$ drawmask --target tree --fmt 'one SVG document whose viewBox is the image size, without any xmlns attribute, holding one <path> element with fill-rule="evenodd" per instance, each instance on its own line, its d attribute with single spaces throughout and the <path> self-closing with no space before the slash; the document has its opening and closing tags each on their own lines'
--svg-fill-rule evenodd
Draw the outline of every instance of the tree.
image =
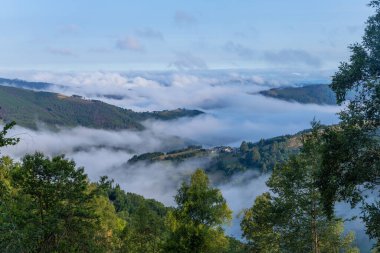
<svg viewBox="0 0 380 253">
<path fill-rule="evenodd" d="M 91 211 L 93 211 L 96 218 L 94 226 L 96 230 L 91 239 L 91 235 L 92 231 L 88 231 L 90 235 L 89 240 L 97 240 L 97 244 L 94 251 L 103 252 L 117 251 L 121 249 L 123 244 L 123 239 L 122 235 L 127 223 L 115 210 L 114 205 L 110 201 L 107 196 L 101 195 L 95 195 L 90 201 L 88 206 Z M 96 185 L 91 183 L 90 188 L 92 190 L 96 190 Z"/>
<path fill-rule="evenodd" d="M 246 243 L 244 243 L 237 239 L 233 237 L 228 237 L 228 248 L 227 248 L 222 252 L 229 253 L 246 253 L 250 252 L 248 247 L 247 247 Z"/>
<path fill-rule="evenodd" d="M 5 137 L 10 129 L 14 127 L 17 124 L 14 122 L 10 122 L 12 123 L 9 123 L 4 126 L 2 131 L 0 131 L 0 147 L 2 147 L 10 145 L 15 145 L 19 142 L 19 138 L 9 138 Z"/>
<path fill-rule="evenodd" d="M 321 156 L 319 150 L 321 146 L 319 137 L 322 130 L 320 125 L 314 121 L 312 132 L 303 136 L 303 146 L 299 155 L 291 157 L 288 161 L 276 167 L 267 183 L 271 193 L 265 193 L 257 198 L 252 208 L 245 211 L 243 220 L 241 224 L 244 237 L 251 242 L 254 249 L 258 252 L 311 252 L 315 253 L 328 252 L 338 252 L 345 250 L 344 252 L 355 252 L 356 249 L 347 246 L 347 238 L 342 239 L 340 233 L 337 237 L 334 228 L 339 225 L 340 221 L 334 218 L 329 220 L 326 214 L 325 214 L 321 196 L 316 183 L 317 175 L 321 165 Z"/>
<path fill-rule="evenodd" d="M 144 205 L 139 207 L 136 212 L 129 217 L 128 221 L 129 221 L 128 225 L 123 232 L 123 247 L 122 249 L 126 252 L 135 253 L 146 252 L 153 253 L 162 252 L 162 243 L 166 236 L 166 230 L 163 222 L 162 217 L 160 217 L 153 211 Z"/>
<path fill-rule="evenodd" d="M 340 114 L 341 122 L 338 127 L 333 127 L 324 133 L 325 145 L 322 150 L 323 156 L 322 169 L 319 176 L 318 184 L 322 194 L 326 211 L 332 215 L 335 202 L 340 201 L 348 201 L 354 206 L 361 202 L 363 213 L 363 217 L 367 227 L 367 231 L 370 236 L 380 242 L 380 204 L 379 200 L 380 168 L 380 148 L 379 144 L 380 112 L 380 1 L 374 0 L 369 5 L 375 9 L 375 14 L 368 18 L 362 42 L 354 44 L 349 47 L 352 53 L 349 62 L 343 62 L 333 77 L 331 88 L 335 91 L 338 103 L 347 103 L 347 107 Z M 373 196 L 375 201 L 366 201 L 365 195 Z"/>
<path fill-rule="evenodd" d="M 184 182 L 178 191 L 175 200 L 177 204 L 177 208 L 168 214 L 167 222 L 170 232 L 169 237 L 164 248 L 166 252 L 185 252 L 202 253 L 222 252 L 228 247 L 228 240 L 224 235 L 222 225 L 228 223 L 231 219 L 232 212 L 228 207 L 226 202 L 221 193 L 218 189 L 210 187 L 208 178 L 203 170 L 199 169 L 191 176 L 190 184 Z"/>
<path fill-rule="evenodd" d="M 151 253 L 162 252 L 162 245 L 167 235 L 168 231 L 165 225 L 165 216 L 167 212 L 167 208 L 162 204 L 153 200 L 147 200 L 138 195 L 130 193 L 126 193 L 121 189 L 119 185 L 113 185 L 114 182 L 106 177 L 101 177 L 100 181 L 97 183 L 97 187 L 101 194 L 108 197 L 113 204 L 117 212 L 117 215 L 127 222 L 122 231 L 116 238 L 121 243 L 120 252 L 126 252 L 135 253 L 144 252 Z"/>
<path fill-rule="evenodd" d="M 6 184 L 6 195 L 0 197 L 0 230 L 5 230 L 0 235 L 0 246 L 8 252 L 106 252 L 117 247 L 118 242 L 114 240 L 114 235 L 123 229 L 124 223 L 116 215 L 114 207 L 108 199 L 96 194 L 96 185 L 90 185 L 82 168 L 76 168 L 74 162 L 66 159 L 61 155 L 50 159 L 39 153 L 32 155 L 26 155 L 22 160 L 22 164 L 15 164 L 3 158 L 0 168 L 0 175 L 4 175 L 5 180 L 0 180 Z"/>
<path fill-rule="evenodd" d="M 17 225 L 19 222 L 20 218 L 12 214 L 24 214 L 28 211 L 25 205 L 18 205 L 22 202 L 18 196 L 17 191 L 12 186 L 11 170 L 16 166 L 9 157 L 1 157 L 0 160 L 0 248 L 6 252 L 16 252 L 20 251 L 20 242 L 23 237 L 23 235 Z M 0 133 L 0 147 L 17 144 L 20 140 L 17 138 L 7 138 L 6 136 L 8 132 L 16 123 L 12 122 L 5 125 L 3 129 Z"/>
<path fill-rule="evenodd" d="M 240 151 L 243 153 L 245 153 L 249 151 L 249 147 L 246 141 L 243 141 L 240 146 Z"/>
<path fill-rule="evenodd" d="M 279 243 L 280 235 L 274 231 L 274 227 L 276 223 L 275 220 L 276 219 L 271 195 L 268 192 L 261 195 L 256 198 L 252 208 L 245 210 L 243 218 L 241 222 L 241 228 L 243 233 L 243 237 L 247 239 L 250 243 L 252 247 L 256 252 L 267 253 L 273 253 L 280 252 Z"/>
</svg>

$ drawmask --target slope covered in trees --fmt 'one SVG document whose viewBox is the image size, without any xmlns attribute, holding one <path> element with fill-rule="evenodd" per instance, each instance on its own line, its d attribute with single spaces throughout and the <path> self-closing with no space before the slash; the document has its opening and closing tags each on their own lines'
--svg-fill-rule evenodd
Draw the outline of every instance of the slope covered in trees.
<svg viewBox="0 0 380 253">
<path fill-rule="evenodd" d="M 141 130 L 144 128 L 141 122 L 148 119 L 169 120 L 176 119 L 182 117 L 193 117 L 202 114 L 202 111 L 181 109 L 169 111 L 145 112 L 140 113 L 118 107 L 96 100 L 90 100 L 84 99 L 78 96 L 65 96 L 60 94 L 47 92 L 39 92 L 12 87 L 4 86 L 0 86 L 0 120 L 7 122 L 16 121 L 20 126 L 35 129 L 38 123 L 42 123 L 52 128 L 59 126 L 71 127 L 80 126 L 93 128 L 112 129 L 124 129 Z"/>
<path fill-rule="evenodd" d="M 191 159 L 207 159 L 208 161 L 204 169 L 209 173 L 214 175 L 222 181 L 227 180 L 233 175 L 247 171 L 257 171 L 261 173 L 271 172 L 276 165 L 283 162 L 293 155 L 298 153 L 302 144 L 301 139 L 302 133 L 296 133 L 298 134 L 281 136 L 268 139 L 263 139 L 256 143 L 243 141 L 239 148 L 225 147 L 217 147 L 205 149 L 200 146 L 190 146 L 183 149 L 171 151 L 166 153 L 162 152 L 158 152 L 146 153 L 134 156 L 128 161 L 127 166 L 132 166 L 136 163 L 141 162 L 149 163 L 164 162 L 172 162 L 176 164 L 187 161 Z"/>
</svg>

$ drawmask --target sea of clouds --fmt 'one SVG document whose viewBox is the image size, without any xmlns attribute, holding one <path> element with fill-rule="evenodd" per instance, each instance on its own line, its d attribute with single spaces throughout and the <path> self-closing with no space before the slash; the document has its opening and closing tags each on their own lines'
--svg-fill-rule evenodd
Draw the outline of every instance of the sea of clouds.
<svg viewBox="0 0 380 253">
<path fill-rule="evenodd" d="M 268 73 L 264 75 L 248 72 L 208 72 L 196 73 L 163 72 L 143 73 L 95 72 L 73 73 L 34 72 L 22 73 L 21 78 L 31 81 L 38 81 L 54 83 L 45 90 L 70 95 L 76 94 L 89 99 L 96 99 L 125 108 L 137 111 L 151 111 L 181 108 L 202 110 L 205 114 L 192 118 L 183 118 L 170 121 L 144 121 L 145 130 L 140 132 L 124 130 L 120 131 L 111 131 L 79 127 L 54 131 L 46 129 L 42 126 L 36 131 L 17 126 L 9 135 L 21 137 L 19 145 L 2 149 L 2 154 L 12 156 L 17 160 L 27 153 L 38 151 L 50 156 L 64 154 L 69 158 L 74 159 L 78 166 L 83 166 L 90 179 L 94 181 L 105 175 L 113 179 L 127 191 L 137 193 L 149 198 L 153 198 L 167 205 L 175 205 L 173 197 L 183 180 L 188 178 L 195 169 L 207 165 L 208 159 L 189 160 L 179 164 L 164 162 L 151 164 L 139 163 L 132 166 L 126 163 L 133 155 L 157 151 L 166 151 L 182 148 L 190 144 L 202 145 L 206 147 L 225 145 L 239 146 L 242 140 L 254 141 L 286 134 L 292 134 L 310 127 L 310 122 L 315 118 L 325 124 L 334 124 L 338 122 L 337 112 L 341 109 L 337 106 L 317 105 L 283 101 L 262 96 L 257 92 L 275 87 L 304 84 L 311 81 L 318 82 L 325 79 L 316 76 L 297 73 L 276 75 Z M 217 185 L 222 191 L 235 215 L 232 225 L 227 228 L 228 234 L 240 236 L 238 213 L 252 205 L 255 197 L 267 190 L 265 183 L 269 175 L 258 175 L 252 172 L 236 176 L 228 182 Z"/>
</svg>

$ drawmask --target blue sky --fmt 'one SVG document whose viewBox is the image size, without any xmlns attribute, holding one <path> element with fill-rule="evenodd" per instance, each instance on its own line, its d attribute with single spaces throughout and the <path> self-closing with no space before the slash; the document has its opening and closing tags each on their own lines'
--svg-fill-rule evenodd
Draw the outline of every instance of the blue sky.
<svg viewBox="0 0 380 253">
<path fill-rule="evenodd" d="M 235 68 L 254 69 L 335 70 L 339 62 L 348 57 L 347 45 L 361 39 L 365 21 L 372 12 L 366 5 L 368 1 L 360 0 L 320 0 L 316 1 L 294 0 L 230 0 L 154 1 L 140 0 L 136 1 L 72 0 L 59 1 L 43 0 L 2 0 L 0 6 L 0 70 L 94 71 L 99 70 L 126 71 L 132 70 L 211 69 L 226 69 Z"/>
</svg>

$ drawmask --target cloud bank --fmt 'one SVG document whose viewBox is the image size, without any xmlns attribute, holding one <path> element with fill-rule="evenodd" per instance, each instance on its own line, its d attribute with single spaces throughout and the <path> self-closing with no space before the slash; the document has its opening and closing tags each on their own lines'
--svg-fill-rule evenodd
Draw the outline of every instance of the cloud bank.
<svg viewBox="0 0 380 253">
<path fill-rule="evenodd" d="M 339 107 L 333 106 L 306 105 L 282 101 L 261 96 L 257 92 L 277 86 L 296 84 L 300 77 L 311 80 L 310 76 L 300 73 L 287 75 L 288 79 L 278 76 L 247 72 L 199 72 L 143 73 L 98 72 L 58 73 L 47 72 L 29 73 L 29 80 L 50 82 L 56 84 L 47 89 L 69 95 L 75 94 L 94 99 L 99 99 L 112 104 L 139 111 L 185 108 L 203 110 L 206 114 L 193 118 L 183 118 L 171 121 L 147 121 L 142 123 L 147 127 L 143 132 L 97 130 L 80 127 L 52 132 L 43 128 L 34 131 L 17 127 L 11 134 L 22 138 L 18 145 L 1 150 L 3 154 L 7 154 L 19 159 L 26 153 L 41 151 L 50 156 L 64 153 L 76 161 L 78 166 L 84 166 L 91 180 L 98 180 L 100 176 L 105 175 L 115 179 L 126 191 L 134 192 L 149 198 L 154 198 L 168 205 L 174 205 L 173 198 L 181 182 L 189 176 L 196 168 L 206 166 L 208 159 L 191 160 L 178 164 L 167 162 L 151 164 L 140 163 L 132 166 L 126 163 L 133 155 L 147 152 L 166 151 L 185 147 L 190 144 L 198 144 L 207 147 L 223 145 L 239 146 L 242 140 L 254 141 L 285 134 L 292 134 L 309 127 L 309 122 L 315 117 L 326 124 L 336 123 Z M 255 197 L 266 190 L 265 182 L 267 177 L 251 173 L 236 176 L 227 183 L 218 185 L 236 215 L 244 209 L 250 207 Z M 226 228 L 229 234 L 239 236 L 239 219 L 235 217 L 232 227 Z"/>
</svg>

